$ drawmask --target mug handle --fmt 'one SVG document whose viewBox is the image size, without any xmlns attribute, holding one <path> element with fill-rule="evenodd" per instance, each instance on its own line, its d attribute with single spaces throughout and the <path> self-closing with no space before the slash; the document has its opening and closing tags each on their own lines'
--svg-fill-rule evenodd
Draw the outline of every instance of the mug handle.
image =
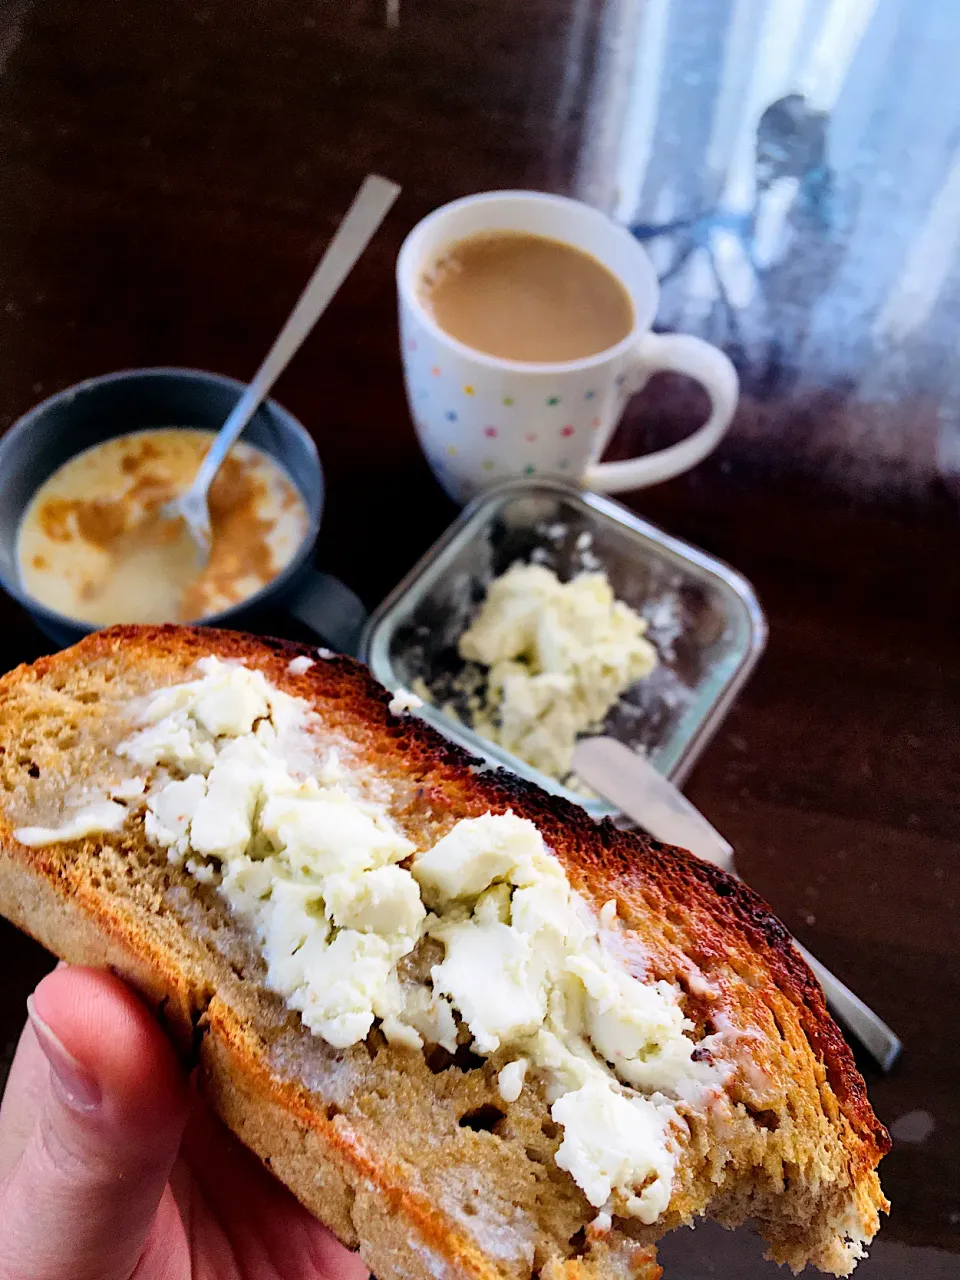
<svg viewBox="0 0 960 1280">
<path fill-rule="evenodd" d="M 326 646 L 337 652 L 353 656 L 358 654 L 360 637 L 367 618 L 367 611 L 357 595 L 336 577 L 312 568 L 296 594 L 286 604 L 286 611 L 314 632 Z"/>
<path fill-rule="evenodd" d="M 617 492 L 650 486 L 680 475 L 700 462 L 712 452 L 728 429 L 737 405 L 739 382 L 735 368 L 727 356 L 716 347 L 693 335 L 649 333 L 641 339 L 635 356 L 636 384 L 633 391 L 639 391 L 653 373 L 663 371 L 685 374 L 700 382 L 710 397 L 711 411 L 707 421 L 689 437 L 675 444 L 645 456 L 617 462 L 591 464 L 585 471 L 585 486 L 605 492 Z"/>
</svg>

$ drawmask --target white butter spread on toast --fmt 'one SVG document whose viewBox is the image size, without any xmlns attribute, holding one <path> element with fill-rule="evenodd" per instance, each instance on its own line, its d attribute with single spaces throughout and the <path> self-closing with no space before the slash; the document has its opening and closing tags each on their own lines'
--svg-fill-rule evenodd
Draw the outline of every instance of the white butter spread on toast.
<svg viewBox="0 0 960 1280">
<path fill-rule="evenodd" d="M 91 835 L 120 831 L 129 816 L 126 807 L 113 800 L 103 800 L 91 804 L 77 811 L 59 827 L 25 826 L 14 830 L 15 838 L 22 844 L 29 847 L 38 847 L 75 840 Z"/>
<path fill-rule="evenodd" d="M 310 735 L 316 716 L 307 702 L 274 688 L 259 671 L 211 657 L 200 660 L 196 678 L 156 692 L 141 711 L 141 728 L 120 747 L 120 754 L 151 774 L 144 819 L 147 839 L 202 883 L 211 883 L 256 935 L 267 969 L 266 985 L 299 1013 L 306 1028 L 339 1049 L 359 1043 L 378 1020 L 386 1040 L 418 1052 L 427 1042 L 454 1051 L 467 1032 L 474 1053 L 500 1056 L 497 1087 L 508 1104 L 536 1080 L 564 1134 L 556 1158 L 595 1208 L 653 1222 L 669 1204 L 686 1109 L 705 1106 L 718 1095 L 725 1066 L 701 1058 L 675 983 L 640 980 L 629 971 L 613 901 L 597 914 L 574 888 L 535 824 L 510 812 L 460 820 L 429 848 L 418 848 L 395 825 L 384 806 L 364 799 L 345 767 Z M 399 975 L 398 963 L 428 938 L 441 943 L 443 956 L 422 983 Z M 72 826 L 88 835 L 94 828 L 79 814 Z"/>
</svg>

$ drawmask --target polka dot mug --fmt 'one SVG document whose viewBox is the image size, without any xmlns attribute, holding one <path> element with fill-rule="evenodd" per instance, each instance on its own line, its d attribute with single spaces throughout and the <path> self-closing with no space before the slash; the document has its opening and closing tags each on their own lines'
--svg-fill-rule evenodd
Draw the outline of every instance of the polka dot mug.
<svg viewBox="0 0 960 1280">
<path fill-rule="evenodd" d="M 451 497 L 462 502 L 483 488 L 512 477 L 560 476 L 609 493 L 652 485 L 685 472 L 711 453 L 729 426 L 737 402 L 738 382 L 734 367 L 721 351 L 693 335 L 657 335 L 650 331 L 658 304 L 658 280 L 646 253 L 634 237 L 598 210 L 562 196 L 509 190 L 466 197 L 437 209 L 410 232 L 402 247 L 397 266 L 401 342 L 408 400 L 422 447 L 437 478 Z M 596 355 L 560 363 L 530 363 L 491 356 L 464 345 L 440 328 L 421 299 L 421 281 L 451 244 L 476 234 L 498 230 L 529 232 L 565 242 L 593 255 L 619 279 L 631 298 L 635 325 L 623 340 Z M 687 439 L 657 452 L 622 462 L 598 463 L 628 400 L 660 369 L 684 373 L 701 382 L 712 401 L 709 419 Z"/>
</svg>

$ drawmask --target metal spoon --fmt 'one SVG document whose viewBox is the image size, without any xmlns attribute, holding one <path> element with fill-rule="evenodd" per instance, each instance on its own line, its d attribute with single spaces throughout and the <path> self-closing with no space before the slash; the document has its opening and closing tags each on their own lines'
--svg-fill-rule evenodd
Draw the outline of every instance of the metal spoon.
<svg viewBox="0 0 960 1280">
<path fill-rule="evenodd" d="M 208 499 L 210 486 L 224 459 L 365 249 L 400 192 L 399 186 L 379 176 L 371 175 L 365 179 L 350 208 L 327 247 L 310 280 L 258 371 L 220 430 L 204 458 L 192 483 L 186 492 L 164 504 L 160 511 L 160 519 L 181 521 L 196 547 L 199 562 L 203 567 L 209 559 L 212 538 Z"/>
<path fill-rule="evenodd" d="M 573 758 L 574 772 L 588 785 L 657 839 L 684 847 L 735 875 L 732 847 L 669 780 L 660 775 L 647 760 L 620 742 L 604 737 L 582 738 L 576 745 Z M 901 1040 L 875 1012 L 794 938 L 794 945 L 818 978 L 833 1015 L 852 1032 L 884 1072 L 890 1072 L 902 1049 Z"/>
</svg>

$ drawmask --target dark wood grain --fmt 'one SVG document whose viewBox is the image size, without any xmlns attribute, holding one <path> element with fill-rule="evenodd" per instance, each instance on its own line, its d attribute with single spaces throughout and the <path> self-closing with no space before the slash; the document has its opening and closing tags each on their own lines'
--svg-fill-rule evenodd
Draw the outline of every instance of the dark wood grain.
<svg viewBox="0 0 960 1280">
<path fill-rule="evenodd" d="M 385 29 L 380 5 L 350 2 L 141 0 L 138 4 L 8 0 L 0 6 L 0 428 L 52 391 L 99 371 L 146 364 L 187 364 L 246 377 L 256 366 L 363 174 L 375 168 L 404 183 L 404 193 L 380 235 L 281 384 L 278 396 L 316 435 L 330 488 L 317 558 L 375 605 L 454 516 L 418 452 L 402 393 L 391 267 L 403 235 L 430 207 L 471 190 L 522 185 L 569 191 L 577 179 L 590 75 L 602 37 L 603 3 L 568 0 L 404 0 L 399 32 Z M 904 494 L 837 484 L 816 462 L 839 433 L 854 448 L 857 411 L 827 390 L 790 407 L 798 442 L 771 447 L 763 425 L 777 417 L 778 401 L 746 402 L 735 431 L 715 457 L 687 478 L 634 497 L 637 510 L 733 563 L 753 580 L 771 619 L 769 653 L 689 783 L 691 797 L 736 846 L 741 871 L 803 940 L 905 1037 L 904 1060 L 888 1080 L 867 1071 L 879 1116 L 902 1135 L 883 1168 L 894 1211 L 865 1277 L 960 1276 L 960 1032 L 960 693 L 958 516 L 953 500 L 933 483 Z M 687 430 L 701 408 L 686 386 L 657 384 L 634 406 L 613 450 L 622 454 Z M 23 1018 L 23 1002 L 50 959 L 0 922 L 0 1044 L 9 1053 Z M 673 1275 L 773 1275 L 753 1243 L 700 1234 L 670 1244 Z M 22 612 L 0 601 L 0 666 L 8 667 L 49 647 Z M 884 409 L 904 424 L 923 422 L 931 407 L 915 398 Z M 932 1118 L 933 1130 L 919 1142 L 908 1118 L 919 1110 Z"/>
</svg>

